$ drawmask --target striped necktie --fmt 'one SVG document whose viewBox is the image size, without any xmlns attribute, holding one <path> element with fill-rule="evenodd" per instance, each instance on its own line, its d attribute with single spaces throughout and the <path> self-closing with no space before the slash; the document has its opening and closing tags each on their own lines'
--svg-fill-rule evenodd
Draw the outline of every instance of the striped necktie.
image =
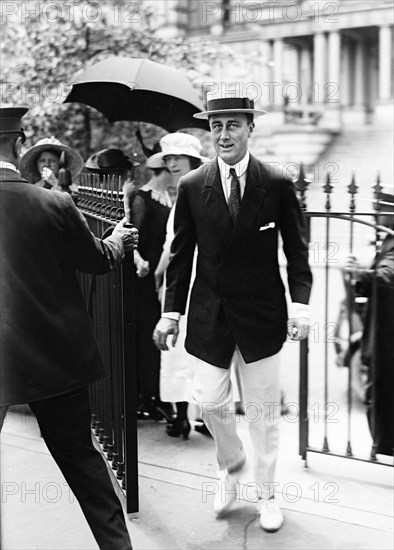
<svg viewBox="0 0 394 550">
<path fill-rule="evenodd" d="M 240 183 L 234 168 L 230 168 L 231 181 L 231 185 L 229 199 L 228 204 L 230 212 L 230 215 L 234 223 L 236 222 L 238 215 L 240 207 L 241 202 Z"/>
</svg>

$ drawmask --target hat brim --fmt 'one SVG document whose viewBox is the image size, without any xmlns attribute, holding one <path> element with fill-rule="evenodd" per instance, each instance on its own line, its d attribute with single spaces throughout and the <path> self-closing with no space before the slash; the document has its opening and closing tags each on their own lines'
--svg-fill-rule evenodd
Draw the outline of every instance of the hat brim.
<svg viewBox="0 0 394 550">
<path fill-rule="evenodd" d="M 188 152 L 183 151 L 180 149 L 169 149 L 164 152 L 163 152 L 156 153 L 148 158 L 154 161 L 158 160 L 162 160 L 164 163 L 164 157 L 172 155 L 175 156 L 185 156 L 197 159 L 204 163 L 208 162 L 212 160 L 207 157 L 200 155 L 192 155 Z"/>
<path fill-rule="evenodd" d="M 87 161 L 83 167 L 91 172 L 99 174 L 109 174 L 117 172 L 124 170 L 131 170 L 139 166 L 142 163 L 129 161 L 122 165 L 102 167 L 99 167 L 96 163 Z"/>
<path fill-rule="evenodd" d="M 221 114 L 239 113 L 250 114 L 254 116 L 261 116 L 266 114 L 266 111 L 262 110 L 250 109 L 222 109 L 218 110 L 205 111 L 198 113 L 193 114 L 193 117 L 199 119 L 208 119 L 209 116 Z"/>
<path fill-rule="evenodd" d="M 67 155 L 67 167 L 70 171 L 73 179 L 82 171 L 84 164 L 83 160 L 79 153 L 70 147 L 65 145 L 52 144 L 48 144 L 36 145 L 29 148 L 21 158 L 19 164 L 19 170 L 23 178 L 25 178 L 33 184 L 41 179 L 41 175 L 37 168 L 37 160 L 40 153 L 47 150 L 50 151 L 52 150 L 61 153 L 65 151 Z"/>
</svg>

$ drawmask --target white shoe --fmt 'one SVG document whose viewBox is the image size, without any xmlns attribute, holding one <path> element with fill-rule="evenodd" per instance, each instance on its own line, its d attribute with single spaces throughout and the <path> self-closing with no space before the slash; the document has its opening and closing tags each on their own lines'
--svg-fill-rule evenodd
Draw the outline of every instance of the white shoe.
<svg viewBox="0 0 394 550">
<path fill-rule="evenodd" d="M 244 463 L 235 473 L 230 473 L 226 470 L 219 471 L 219 491 L 215 494 L 213 507 L 216 517 L 218 518 L 226 514 L 230 509 L 235 501 L 240 499 L 239 496 L 239 479 L 246 467 L 246 459 Z"/>
<path fill-rule="evenodd" d="M 284 520 L 283 515 L 279 507 L 274 500 L 261 500 L 258 505 L 257 510 L 259 517 L 259 524 L 261 528 L 268 532 L 274 532 L 278 530 L 282 527 Z"/>
</svg>

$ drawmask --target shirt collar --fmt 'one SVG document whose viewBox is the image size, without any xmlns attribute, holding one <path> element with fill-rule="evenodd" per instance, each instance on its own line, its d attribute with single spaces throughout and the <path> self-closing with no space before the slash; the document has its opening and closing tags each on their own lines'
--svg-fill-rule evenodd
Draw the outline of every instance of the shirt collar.
<svg viewBox="0 0 394 550">
<path fill-rule="evenodd" d="M 219 156 L 218 159 L 218 163 L 220 171 L 222 175 L 224 174 L 226 178 L 229 177 L 230 168 L 234 168 L 238 178 L 244 175 L 247 169 L 249 163 L 250 157 L 250 153 L 251 152 L 247 151 L 246 156 L 233 166 L 229 165 L 223 161 Z"/>
<path fill-rule="evenodd" d="M 15 165 L 9 162 L 4 161 L 0 161 L 0 168 L 13 170 L 14 171 L 18 173 L 18 171 Z"/>
</svg>

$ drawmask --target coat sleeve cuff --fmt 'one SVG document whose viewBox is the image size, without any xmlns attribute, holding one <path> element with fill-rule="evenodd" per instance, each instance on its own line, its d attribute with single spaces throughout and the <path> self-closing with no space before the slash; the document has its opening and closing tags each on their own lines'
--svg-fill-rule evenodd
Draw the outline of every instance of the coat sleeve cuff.
<svg viewBox="0 0 394 550">
<path fill-rule="evenodd" d="M 167 313 L 162 313 L 162 317 L 165 318 L 171 319 L 176 321 L 179 322 L 181 315 L 180 313 L 176 312 L 165 312 Z"/>
<path fill-rule="evenodd" d="M 308 319 L 309 321 L 310 319 L 310 306 L 307 304 L 298 303 L 296 302 L 292 302 L 289 306 L 289 319 L 303 317 Z"/>
<path fill-rule="evenodd" d="M 105 254 L 110 265 L 111 269 L 113 269 L 122 262 L 125 256 L 125 252 L 123 242 L 120 236 L 112 234 L 101 242 L 104 248 Z"/>
</svg>

